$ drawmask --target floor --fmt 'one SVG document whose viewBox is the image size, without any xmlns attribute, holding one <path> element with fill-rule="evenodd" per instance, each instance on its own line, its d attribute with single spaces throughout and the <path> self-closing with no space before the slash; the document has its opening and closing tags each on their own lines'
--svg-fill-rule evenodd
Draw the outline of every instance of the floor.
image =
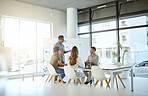
<svg viewBox="0 0 148 96">
<path fill-rule="evenodd" d="M 124 79 L 123 82 L 125 83 L 126 87 L 127 88 L 123 88 L 120 82 L 118 82 L 119 88 L 119 89 L 117 92 L 115 85 L 113 90 L 106 89 L 105 81 L 103 84 L 104 87 L 102 88 L 101 89 L 99 83 L 94 89 L 93 85 L 74 85 L 71 81 L 70 85 L 59 83 L 54 84 L 53 81 L 49 83 L 45 83 L 45 81 L 47 77 L 47 75 L 43 77 L 41 76 L 39 76 L 35 77 L 35 80 L 33 82 L 31 77 L 27 78 L 25 78 L 23 82 L 21 78 L 19 79 L 13 79 L 9 80 L 5 78 L 1 79 L 0 80 L 0 96 L 148 96 L 148 87 L 147 89 L 148 82 L 148 78 L 136 77 L 134 77 L 134 92 L 131 92 L 130 89 L 130 76 L 128 79 Z M 63 80 L 67 81 L 67 77 Z"/>
</svg>

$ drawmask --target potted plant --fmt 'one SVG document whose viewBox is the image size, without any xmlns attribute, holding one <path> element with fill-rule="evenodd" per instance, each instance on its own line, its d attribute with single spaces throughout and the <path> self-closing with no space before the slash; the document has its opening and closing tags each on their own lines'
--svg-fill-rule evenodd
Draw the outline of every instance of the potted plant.
<svg viewBox="0 0 148 96">
<path fill-rule="evenodd" d="M 119 46 L 120 50 L 120 54 L 116 53 L 118 52 L 113 52 L 113 54 L 115 57 L 120 59 L 120 62 L 115 62 L 115 64 L 122 65 L 124 65 L 124 60 L 126 52 L 128 52 L 128 48 L 125 47 L 125 49 L 120 43 L 119 41 L 117 44 Z M 128 74 L 128 71 L 125 71 L 121 73 L 121 78 L 127 78 Z"/>
</svg>

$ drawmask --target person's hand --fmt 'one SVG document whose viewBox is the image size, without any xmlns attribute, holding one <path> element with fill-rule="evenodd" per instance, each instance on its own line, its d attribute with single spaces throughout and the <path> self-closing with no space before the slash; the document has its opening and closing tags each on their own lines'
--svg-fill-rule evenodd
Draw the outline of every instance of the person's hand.
<svg viewBox="0 0 148 96">
<path fill-rule="evenodd" d="M 63 54 L 63 52 L 59 51 L 59 54 Z"/>
<path fill-rule="evenodd" d="M 68 51 L 71 52 L 71 50 Z"/>
<path fill-rule="evenodd" d="M 91 65 L 94 65 L 94 62 L 91 62 Z"/>
<path fill-rule="evenodd" d="M 88 64 L 88 66 L 91 66 L 91 64 Z"/>
<path fill-rule="evenodd" d="M 91 63 L 88 61 L 86 61 L 86 64 Z"/>
</svg>

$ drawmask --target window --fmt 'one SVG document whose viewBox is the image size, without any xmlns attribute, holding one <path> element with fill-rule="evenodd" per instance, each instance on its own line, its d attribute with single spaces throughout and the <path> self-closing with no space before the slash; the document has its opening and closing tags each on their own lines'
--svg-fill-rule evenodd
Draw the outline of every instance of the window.
<svg viewBox="0 0 148 96">
<path fill-rule="evenodd" d="M 112 52 L 116 46 L 116 31 L 112 31 L 110 32 L 96 33 L 92 34 L 92 46 L 96 47 L 97 50 L 96 53 L 97 54 L 99 55 L 99 60 L 101 64 L 108 64 L 113 63 L 112 58 L 113 58 L 112 56 Z"/>
<path fill-rule="evenodd" d="M 84 35 L 79 35 L 79 38 L 89 38 L 91 36 L 88 34 L 82 34 Z"/>
<path fill-rule="evenodd" d="M 136 17 L 135 17 L 124 19 L 119 20 L 119 27 L 121 28 L 126 27 L 137 26 L 142 25 L 146 25 L 146 18 L 147 20 L 146 16 L 138 16 Z"/>
<path fill-rule="evenodd" d="M 115 29 L 116 27 L 116 22 L 114 21 L 108 21 L 101 23 L 97 22 L 92 25 L 92 30 L 93 32 L 96 31 L 106 30 L 111 29 Z"/>
<path fill-rule="evenodd" d="M 147 32 L 147 46 L 148 44 L 148 30 Z"/>
<path fill-rule="evenodd" d="M 50 38 L 50 29 L 51 24 L 47 23 L 32 21 L 23 19 L 16 19 L 12 18 L 2 17 L 2 22 L 3 34 L 4 46 L 7 47 L 12 47 L 12 70 L 18 70 L 22 72 L 27 71 L 37 72 L 41 72 L 44 66 L 43 63 L 43 38 Z"/>
<path fill-rule="evenodd" d="M 144 27 L 143 28 L 139 28 L 129 29 L 123 30 L 120 32 L 124 32 L 128 33 L 124 35 L 122 33 L 120 34 L 121 35 L 119 36 L 124 38 L 120 39 L 120 41 L 123 47 L 128 47 L 126 48 L 130 49 L 130 53 L 127 53 L 125 56 L 126 60 L 125 58 L 125 63 L 129 62 L 128 61 L 128 57 L 131 59 L 129 59 L 131 63 L 141 62 L 145 60 L 147 60 L 148 56 L 148 54 L 147 56 L 148 52 L 147 37 L 147 30 L 145 29 L 148 29 Z M 126 44 L 124 40 L 126 40 L 127 43 Z"/>
<path fill-rule="evenodd" d="M 79 33 L 82 33 L 89 32 L 89 25 L 82 25 L 84 26 L 80 26 L 79 29 Z"/>
</svg>

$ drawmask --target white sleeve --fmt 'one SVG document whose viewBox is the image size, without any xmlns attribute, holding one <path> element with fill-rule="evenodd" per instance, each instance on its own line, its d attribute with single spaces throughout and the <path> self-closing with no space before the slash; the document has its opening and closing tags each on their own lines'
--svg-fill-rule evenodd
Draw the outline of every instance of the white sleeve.
<svg viewBox="0 0 148 96">
<path fill-rule="evenodd" d="M 83 67 L 84 67 L 84 63 L 80 57 L 78 57 L 77 62 L 78 66 Z"/>
<path fill-rule="evenodd" d="M 69 61 L 68 59 L 67 62 L 67 66 L 70 66 Z"/>
</svg>

